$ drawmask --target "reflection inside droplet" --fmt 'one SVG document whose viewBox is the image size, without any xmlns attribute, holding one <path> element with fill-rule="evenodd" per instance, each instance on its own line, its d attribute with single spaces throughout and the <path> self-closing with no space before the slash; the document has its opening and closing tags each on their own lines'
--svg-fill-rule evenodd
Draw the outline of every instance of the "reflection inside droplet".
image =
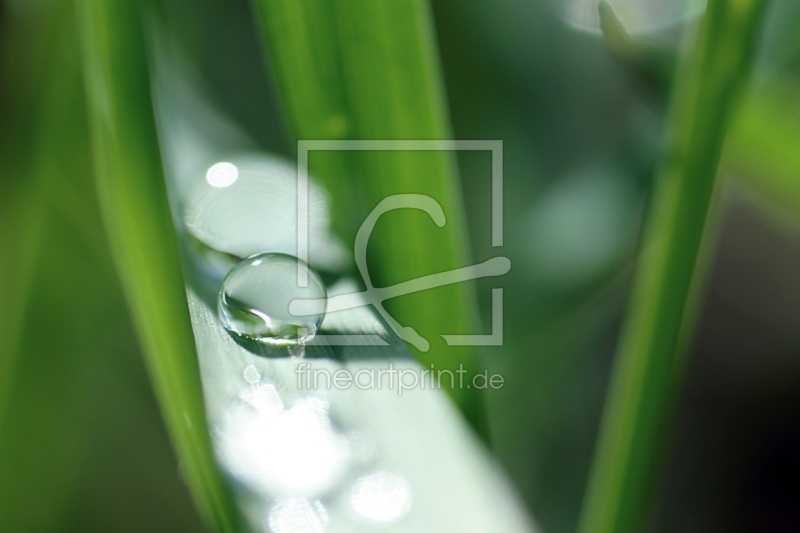
<svg viewBox="0 0 800 533">
<path fill-rule="evenodd" d="M 411 504 L 411 492 L 408 483 L 400 476 L 386 472 L 379 472 L 361 478 L 356 481 L 351 490 L 350 497 L 351 505 L 358 515 L 368 520 L 378 522 L 392 522 L 401 518 L 409 511 Z"/>
<path fill-rule="evenodd" d="M 218 188 L 223 188 L 231 185 L 238 179 L 238 169 L 234 164 L 227 162 L 220 162 L 211 166 L 206 173 L 206 181 L 212 186 Z"/>
<path fill-rule="evenodd" d="M 239 262 L 223 280 L 218 299 L 219 317 L 225 328 L 236 334 L 263 342 L 284 344 L 310 341 L 316 333 L 324 317 L 326 290 L 319 276 L 304 263 L 296 258 L 283 254 L 266 253 L 248 257 Z M 294 315 L 288 308 L 294 299 L 312 299 L 315 303 L 307 307 L 305 315 Z M 298 282 L 298 273 L 301 269 L 306 279 L 305 287 Z"/>
<path fill-rule="evenodd" d="M 302 498 L 289 498 L 279 500 L 271 507 L 268 513 L 268 523 L 271 533 L 320 533 L 324 531 L 329 519 L 325 508 L 320 501 L 312 501 Z"/>
</svg>

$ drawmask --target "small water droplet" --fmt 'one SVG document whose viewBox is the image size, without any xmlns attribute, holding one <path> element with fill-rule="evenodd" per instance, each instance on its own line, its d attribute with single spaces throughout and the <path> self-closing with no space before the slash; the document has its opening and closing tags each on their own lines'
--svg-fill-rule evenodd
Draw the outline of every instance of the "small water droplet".
<svg viewBox="0 0 800 533">
<path fill-rule="evenodd" d="M 242 259 L 227 275 L 223 281 L 218 300 L 219 317 L 225 328 L 233 333 L 263 342 L 277 344 L 306 343 L 314 337 L 324 317 L 326 304 L 326 289 L 318 275 L 303 262 L 290 255 L 274 253 L 261 253 Z M 301 316 L 292 314 L 289 310 L 290 303 L 296 299 L 313 300 L 314 304 L 305 306 L 307 313 Z M 306 286 L 299 286 L 298 271 L 305 271 Z"/>
<path fill-rule="evenodd" d="M 254 365 L 248 365 L 243 372 L 243 376 L 246 382 L 250 384 L 256 384 L 260 381 L 261 377 L 260 373 L 258 371 Z"/>
</svg>

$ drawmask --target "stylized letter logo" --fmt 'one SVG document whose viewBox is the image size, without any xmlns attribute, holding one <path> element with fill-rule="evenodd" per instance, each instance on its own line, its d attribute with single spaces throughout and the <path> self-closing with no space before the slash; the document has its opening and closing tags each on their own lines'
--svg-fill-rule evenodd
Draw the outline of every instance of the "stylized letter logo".
<svg viewBox="0 0 800 533">
<path fill-rule="evenodd" d="M 330 297 L 327 301 L 327 313 L 368 305 L 373 305 L 386 322 L 393 328 L 402 339 L 424 352 L 429 350 L 429 342 L 410 326 L 402 326 L 384 309 L 383 302 L 388 299 L 446 285 L 468 281 L 480 278 L 503 275 L 510 270 L 510 261 L 507 257 L 499 256 L 478 264 L 438 273 L 428 275 L 386 287 L 374 287 L 369 273 L 367 263 L 367 246 L 372 232 L 379 218 L 389 211 L 400 209 L 417 209 L 426 212 L 440 229 L 446 224 L 446 218 L 440 204 L 434 199 L 428 196 L 419 194 L 399 194 L 385 198 L 375 207 L 362 224 L 356 236 L 354 247 L 354 255 L 357 267 L 366 287 L 364 292 L 338 295 Z M 289 310 L 295 317 L 311 313 L 320 308 L 318 300 L 298 300 L 291 302 Z"/>
</svg>

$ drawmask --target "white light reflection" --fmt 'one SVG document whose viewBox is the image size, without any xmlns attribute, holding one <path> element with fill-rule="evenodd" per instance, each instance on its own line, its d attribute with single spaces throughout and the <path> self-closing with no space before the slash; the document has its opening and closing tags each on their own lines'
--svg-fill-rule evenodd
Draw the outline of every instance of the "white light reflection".
<svg viewBox="0 0 800 533">
<path fill-rule="evenodd" d="M 331 426 L 327 402 L 323 399 L 312 397 L 302 399 L 290 408 L 284 408 L 276 389 L 272 384 L 255 387 L 251 394 L 244 395 L 245 403 L 230 412 L 217 435 L 221 461 L 230 473 L 240 482 L 251 490 L 266 497 L 280 497 L 293 496 L 316 497 L 336 486 L 350 464 L 350 452 L 347 438 L 335 432 Z"/>
<path fill-rule="evenodd" d="M 206 177 L 207 182 L 214 187 L 219 188 L 227 187 L 233 184 L 238 178 L 238 169 L 234 164 L 227 162 L 220 162 L 213 165 L 207 170 Z"/>
<path fill-rule="evenodd" d="M 270 509 L 268 515 L 268 525 L 272 533 L 323 533 L 329 520 L 327 512 L 321 502 L 308 500 L 303 498 L 290 498 L 277 501 Z"/>
<path fill-rule="evenodd" d="M 397 475 L 386 472 L 379 472 L 361 478 L 356 481 L 351 490 L 350 499 L 353 509 L 362 517 L 371 521 L 388 523 L 398 520 L 408 512 L 411 506 L 411 490 L 405 479 Z"/>
</svg>

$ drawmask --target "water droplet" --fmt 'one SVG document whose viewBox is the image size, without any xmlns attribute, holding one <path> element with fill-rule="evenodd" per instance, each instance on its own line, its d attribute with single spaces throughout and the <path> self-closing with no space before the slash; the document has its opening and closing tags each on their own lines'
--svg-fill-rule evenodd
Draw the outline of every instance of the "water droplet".
<svg viewBox="0 0 800 533">
<path fill-rule="evenodd" d="M 408 484 L 403 477 L 387 472 L 378 472 L 358 479 L 351 488 L 350 499 L 352 507 L 361 517 L 371 521 L 386 523 L 396 521 L 407 513 L 411 505 L 411 492 Z"/>
<path fill-rule="evenodd" d="M 254 365 L 248 365 L 243 372 L 243 376 L 246 382 L 250 384 L 256 384 L 261 380 L 261 376 L 259 372 Z"/>
<path fill-rule="evenodd" d="M 318 275 L 303 262 L 292 256 L 274 253 L 263 253 L 254 255 L 241 260 L 227 275 L 223 281 L 218 300 L 219 317 L 226 329 L 236 334 L 266 343 L 283 344 L 303 343 L 312 340 L 324 318 L 326 302 L 326 289 Z M 294 315 L 289 310 L 290 303 L 296 299 L 313 300 L 314 304 L 303 306 L 307 313 L 303 315 Z M 300 285 L 297 272 L 303 273 L 306 281 L 305 286 Z"/>
</svg>

